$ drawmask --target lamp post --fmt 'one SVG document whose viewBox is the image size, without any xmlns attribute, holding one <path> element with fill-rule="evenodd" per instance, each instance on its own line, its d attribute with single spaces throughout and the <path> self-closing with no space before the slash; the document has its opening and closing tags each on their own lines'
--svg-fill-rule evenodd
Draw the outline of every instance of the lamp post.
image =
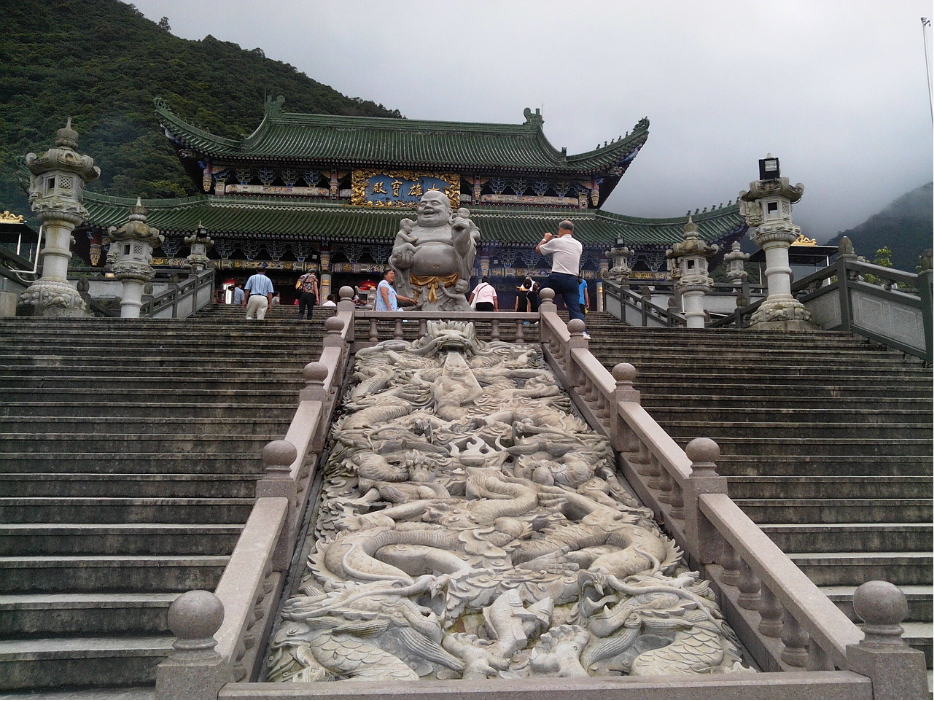
<svg viewBox="0 0 934 701">
<path fill-rule="evenodd" d="M 39 157 L 34 153 L 26 154 L 25 161 L 30 172 L 29 199 L 32 208 L 42 223 L 45 236 L 45 247 L 39 251 L 43 274 L 20 296 L 17 313 L 22 316 L 67 317 L 86 317 L 90 315 L 88 308 L 77 290 L 67 283 L 67 270 L 71 257 L 72 231 L 87 218 L 87 212 L 82 203 L 84 185 L 100 176 L 100 171 L 91 157 L 76 153 L 78 133 L 72 129 L 70 117 L 65 127 L 58 130 L 54 147 Z"/>
<path fill-rule="evenodd" d="M 740 212 L 750 229 L 750 238 L 765 251 L 768 297 L 750 319 L 750 327 L 791 331 L 805 331 L 815 329 L 809 311 L 791 295 L 791 284 L 792 272 L 789 261 L 788 249 L 801 233 L 801 229 L 792 222 L 792 205 L 803 196 L 804 184 L 790 185 L 788 178 L 781 177 L 779 159 L 769 155 L 759 161 L 760 180 L 751 182 L 749 191 L 742 191 L 739 198 Z"/>
<path fill-rule="evenodd" d="M 137 203 L 130 208 L 129 220 L 122 228 L 110 227 L 111 252 L 116 249 L 115 261 L 113 265 L 114 276 L 123 282 L 123 292 L 121 300 L 121 318 L 139 318 L 144 284 L 152 279 L 154 273 L 151 265 L 153 248 L 159 245 L 164 239 L 160 232 L 146 223 L 147 211 L 138 197 Z"/>
<path fill-rule="evenodd" d="M 632 254 L 631 250 L 623 244 L 622 240 L 617 240 L 616 246 L 606 252 L 606 256 L 613 261 L 613 266 L 609 270 L 606 277 L 619 282 L 621 286 L 626 287 L 628 286 L 631 269 L 628 265 L 628 260 Z"/>
<path fill-rule="evenodd" d="M 672 275 L 675 281 L 675 286 L 681 295 L 687 328 L 705 328 L 704 296 L 712 289 L 713 281 L 708 274 L 708 259 L 716 255 L 719 249 L 717 245 L 705 243 L 700 237 L 698 228 L 689 215 L 683 230 L 683 241 L 674 244 L 666 253 L 666 257 L 671 261 Z"/>
<path fill-rule="evenodd" d="M 185 238 L 184 242 L 190 246 L 190 253 L 186 259 L 188 267 L 194 272 L 202 270 L 212 264 L 207 255 L 207 251 L 214 245 L 214 241 L 209 237 L 207 229 L 199 222 L 197 229 L 191 236 Z"/>
<path fill-rule="evenodd" d="M 731 252 L 726 254 L 723 259 L 727 266 L 726 275 L 737 290 L 737 307 L 742 307 L 749 303 L 748 287 L 747 284 L 748 275 L 744 267 L 750 256 L 742 252 L 740 242 L 734 241 L 731 248 Z"/>
</svg>

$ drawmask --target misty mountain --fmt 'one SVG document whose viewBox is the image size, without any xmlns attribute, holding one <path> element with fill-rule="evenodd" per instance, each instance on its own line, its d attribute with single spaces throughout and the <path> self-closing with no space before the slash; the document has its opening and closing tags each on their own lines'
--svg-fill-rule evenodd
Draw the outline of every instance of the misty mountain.
<svg viewBox="0 0 934 701">
<path fill-rule="evenodd" d="M 934 222 L 934 183 L 928 183 L 898 198 L 878 213 L 870 217 L 860 225 L 838 233 L 826 245 L 838 245 L 841 238 L 846 235 L 852 242 L 856 253 L 872 262 L 877 250 L 887 246 L 892 252 L 891 259 L 893 268 L 915 273 L 921 251 L 932 248 L 932 232 Z"/>
<path fill-rule="evenodd" d="M 262 120 L 265 95 L 284 95 L 286 111 L 346 115 L 401 117 L 399 112 L 360 98 L 350 98 L 312 79 L 286 63 L 268 59 L 260 48 L 248 50 L 208 35 L 198 42 L 172 36 L 169 22 L 155 23 L 144 17 L 133 5 L 113 0 L 19 0 L 3 4 L 3 30 L 0 34 L 0 207 L 33 219 L 20 185 L 23 155 L 30 152 L 41 153 L 53 146 L 56 133 L 70 116 L 79 135 L 78 151 L 94 158 L 103 175 L 89 185 L 89 190 L 124 197 L 167 198 L 196 194 L 193 184 L 182 169 L 153 112 L 153 99 L 161 96 L 176 113 L 219 136 L 237 138 L 251 133 Z"/>
</svg>

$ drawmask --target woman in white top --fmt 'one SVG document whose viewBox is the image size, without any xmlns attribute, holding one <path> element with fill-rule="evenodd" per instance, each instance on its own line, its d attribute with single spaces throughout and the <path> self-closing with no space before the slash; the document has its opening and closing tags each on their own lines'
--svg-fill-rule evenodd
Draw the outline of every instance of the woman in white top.
<svg viewBox="0 0 934 701">
<path fill-rule="evenodd" d="M 498 311 L 498 303 L 497 294 L 494 287 L 490 284 L 487 276 L 483 276 L 480 284 L 477 285 L 471 294 L 469 301 L 477 311 L 482 311 L 487 312 Z"/>
</svg>

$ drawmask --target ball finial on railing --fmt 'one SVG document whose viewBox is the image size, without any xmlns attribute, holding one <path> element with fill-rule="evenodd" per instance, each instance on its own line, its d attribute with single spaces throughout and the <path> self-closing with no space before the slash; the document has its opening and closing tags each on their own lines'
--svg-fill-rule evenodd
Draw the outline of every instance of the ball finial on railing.
<svg viewBox="0 0 934 701">
<path fill-rule="evenodd" d="M 909 609 L 906 595 L 895 585 L 886 581 L 874 580 L 863 584 L 854 591 L 853 606 L 855 612 L 864 622 L 861 627 L 865 635 L 863 643 L 888 645 L 905 643 L 900 639 L 903 629 L 900 624 L 908 615 Z"/>
<path fill-rule="evenodd" d="M 573 336 L 582 336 L 586 329 L 586 325 L 584 321 L 579 319 L 573 319 L 568 322 L 567 327 L 569 333 Z"/>
<path fill-rule="evenodd" d="M 218 597 L 211 592 L 203 590 L 193 590 L 182 594 L 170 605 L 167 616 L 168 627 L 178 638 L 172 645 L 176 650 L 192 654 L 211 655 L 216 644 L 215 634 L 220 628 L 224 619 L 224 606 Z"/>
<path fill-rule="evenodd" d="M 711 439 L 703 437 L 692 439 L 685 448 L 685 453 L 692 463 L 692 476 L 697 477 L 701 476 L 706 477 L 712 477 L 717 476 L 716 469 L 716 461 L 720 455 L 720 449 L 718 444 Z"/>
<path fill-rule="evenodd" d="M 290 478 L 291 466 L 297 458 L 297 449 L 291 442 L 284 440 L 277 440 L 267 443 L 264 447 L 262 453 L 262 458 L 266 475 L 267 477 Z"/>
<path fill-rule="evenodd" d="M 542 288 L 539 292 L 540 301 L 541 300 L 548 302 L 553 302 L 555 295 L 555 291 L 551 288 Z"/>
<path fill-rule="evenodd" d="M 324 326 L 327 333 L 330 334 L 338 334 L 344 329 L 345 321 L 335 316 L 333 316 L 325 320 Z"/>
<path fill-rule="evenodd" d="M 322 385 L 328 376 L 328 367 L 324 364 L 320 362 L 310 362 L 303 369 L 303 376 L 307 384 L 313 384 Z"/>
<path fill-rule="evenodd" d="M 617 384 L 632 385 L 638 374 L 637 369 L 632 365 L 628 363 L 619 363 L 614 366 L 611 373 L 617 383 Z"/>
<path fill-rule="evenodd" d="M 339 300 L 352 300 L 355 293 L 353 288 L 349 286 L 342 286 L 339 290 Z"/>
</svg>

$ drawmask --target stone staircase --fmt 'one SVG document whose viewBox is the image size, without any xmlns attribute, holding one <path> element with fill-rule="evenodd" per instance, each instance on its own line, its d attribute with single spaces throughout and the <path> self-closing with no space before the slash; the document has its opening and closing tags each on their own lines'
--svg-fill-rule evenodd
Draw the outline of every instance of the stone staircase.
<svg viewBox="0 0 934 701">
<path fill-rule="evenodd" d="M 588 314 L 589 349 L 608 368 L 625 361 L 638 368 L 636 387 L 641 390 L 643 407 L 683 446 L 696 436 L 710 437 L 720 444 L 719 474 L 729 477 L 729 495 L 841 609 L 853 618 L 852 595 L 856 586 L 868 580 L 883 579 L 899 585 L 909 598 L 910 614 L 904 627 L 909 644 L 923 651 L 931 668 L 932 609 L 932 371 L 892 351 L 874 348 L 849 334 L 830 332 L 803 334 L 725 330 L 643 329 L 624 326 L 608 313 Z"/>
<path fill-rule="evenodd" d="M 274 309 L 263 322 L 245 320 L 241 310 L 219 306 L 192 320 L 48 319 L 0 319 L 0 692 L 93 687 L 147 687 L 154 685 L 156 664 L 169 652 L 173 638 L 166 625 L 167 608 L 178 594 L 191 589 L 214 589 L 251 509 L 264 443 L 284 435 L 296 406 L 304 365 L 320 355 L 323 311 L 311 322 L 296 322 L 293 309 Z"/>
</svg>

